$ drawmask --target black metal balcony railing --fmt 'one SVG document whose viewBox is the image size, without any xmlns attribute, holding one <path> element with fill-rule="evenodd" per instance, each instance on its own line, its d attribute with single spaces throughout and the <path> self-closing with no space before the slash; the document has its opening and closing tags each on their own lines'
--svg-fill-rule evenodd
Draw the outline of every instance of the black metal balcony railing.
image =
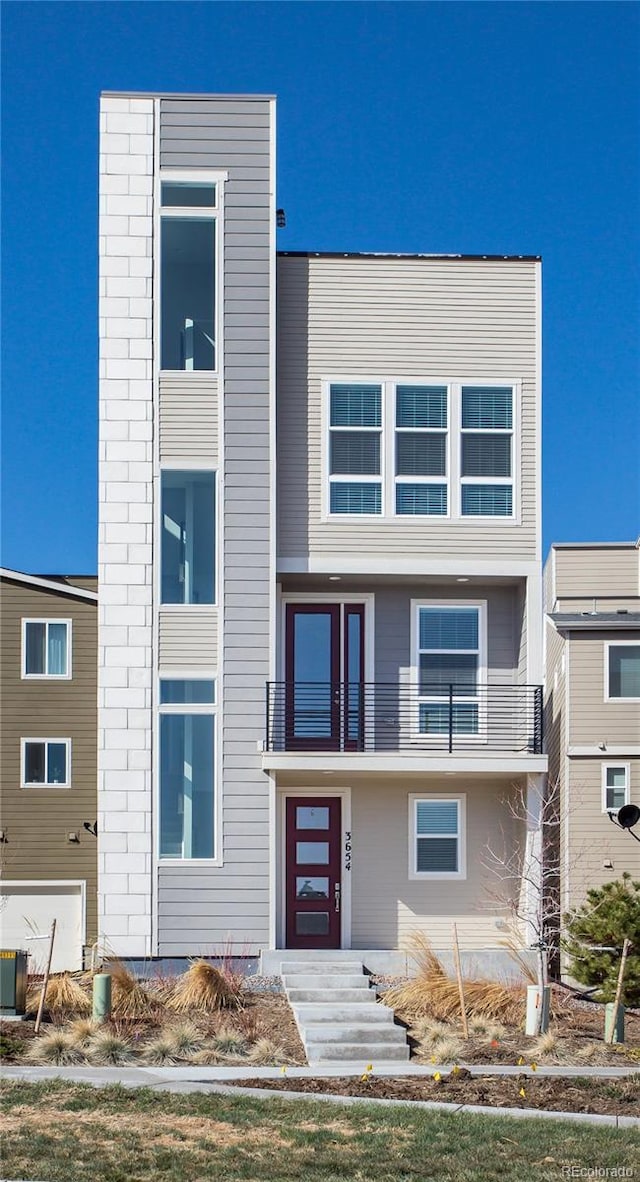
<svg viewBox="0 0 640 1182">
<path fill-rule="evenodd" d="M 266 749 L 275 752 L 301 751 L 316 752 L 329 751 L 453 753 L 457 752 L 538 754 L 542 752 L 542 686 L 465 685 L 453 684 L 422 686 L 394 683 L 297 683 L 270 682 L 266 688 Z"/>
</svg>

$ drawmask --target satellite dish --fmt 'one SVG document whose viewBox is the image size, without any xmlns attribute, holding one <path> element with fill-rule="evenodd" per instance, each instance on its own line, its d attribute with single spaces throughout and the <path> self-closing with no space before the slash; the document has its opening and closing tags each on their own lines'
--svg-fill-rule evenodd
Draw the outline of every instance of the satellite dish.
<svg viewBox="0 0 640 1182">
<path fill-rule="evenodd" d="M 636 825 L 640 818 L 640 808 L 633 804 L 628 804 L 621 807 L 618 812 L 617 819 L 619 825 L 624 829 L 629 830 Z"/>
</svg>

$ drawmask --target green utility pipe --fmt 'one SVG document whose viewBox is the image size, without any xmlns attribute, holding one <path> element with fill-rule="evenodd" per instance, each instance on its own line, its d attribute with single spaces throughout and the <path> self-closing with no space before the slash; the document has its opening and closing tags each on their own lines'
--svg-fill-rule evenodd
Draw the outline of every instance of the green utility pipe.
<svg viewBox="0 0 640 1182">
<path fill-rule="evenodd" d="M 615 1003 L 607 1003 L 605 1007 L 605 1033 L 604 1042 L 610 1044 L 623 1044 L 625 1040 L 625 1008 L 622 1004 L 618 1004 L 617 1013 L 613 1013 L 616 1009 Z"/>
<path fill-rule="evenodd" d="M 92 1017 L 95 1022 L 102 1022 L 106 1020 L 111 1016 L 112 978 L 110 974 L 102 973 L 94 974 L 93 983 L 93 1008 Z"/>
</svg>

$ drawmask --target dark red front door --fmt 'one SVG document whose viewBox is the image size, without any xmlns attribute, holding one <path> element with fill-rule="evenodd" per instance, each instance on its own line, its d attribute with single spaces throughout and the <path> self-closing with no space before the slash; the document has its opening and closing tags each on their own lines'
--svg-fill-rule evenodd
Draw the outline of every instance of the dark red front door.
<svg viewBox="0 0 640 1182">
<path fill-rule="evenodd" d="M 291 948 L 339 948 L 341 943 L 341 800 L 335 797 L 288 797 L 286 801 L 286 947 Z"/>
</svg>

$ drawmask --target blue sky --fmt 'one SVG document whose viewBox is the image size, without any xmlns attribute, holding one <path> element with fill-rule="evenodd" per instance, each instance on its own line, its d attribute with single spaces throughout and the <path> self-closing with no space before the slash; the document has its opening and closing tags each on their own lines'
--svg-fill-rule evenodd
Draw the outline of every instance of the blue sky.
<svg viewBox="0 0 640 1182">
<path fill-rule="evenodd" d="M 3 455 L 2 564 L 29 571 L 86 573 L 96 569 L 97 343 L 97 211 L 98 97 L 101 89 L 276 93 L 278 97 L 278 203 L 287 210 L 287 228 L 279 233 L 280 249 L 542 254 L 544 306 L 544 546 L 555 540 L 633 540 L 640 532 L 640 88 L 639 83 L 640 5 L 628 3 L 257 3 L 177 2 L 17 3 L 4 0 L 2 37 Z"/>
</svg>

